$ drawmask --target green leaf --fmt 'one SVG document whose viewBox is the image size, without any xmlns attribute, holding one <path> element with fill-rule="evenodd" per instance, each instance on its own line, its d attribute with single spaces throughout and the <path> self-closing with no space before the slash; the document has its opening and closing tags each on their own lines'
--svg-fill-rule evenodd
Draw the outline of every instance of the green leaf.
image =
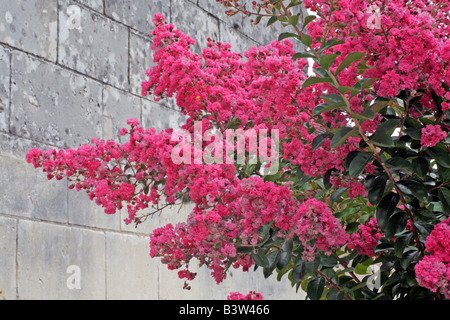
<svg viewBox="0 0 450 320">
<path fill-rule="evenodd" d="M 280 258 L 277 263 L 276 266 L 276 267 L 280 270 L 284 269 L 289 263 L 291 259 L 292 255 L 290 252 L 282 251 L 284 252 L 281 252 Z"/>
<path fill-rule="evenodd" d="M 450 168 L 450 156 L 448 152 L 436 146 L 435 147 L 427 148 L 426 151 L 431 157 L 435 159 L 438 164 L 446 168 Z"/>
<path fill-rule="evenodd" d="M 326 189 L 330 189 L 332 186 L 330 182 L 331 174 L 336 171 L 338 171 L 337 169 L 333 168 L 329 170 L 324 174 L 324 175 L 323 179 L 324 185 Z"/>
<path fill-rule="evenodd" d="M 326 133 L 319 135 L 314 138 L 312 142 L 312 150 L 314 151 L 318 149 L 325 141 L 327 139 L 331 136 L 330 135 L 329 133 Z"/>
<path fill-rule="evenodd" d="M 297 26 L 299 20 L 299 16 L 297 13 L 296 15 L 292 15 L 289 19 L 289 24 L 293 25 L 294 27 Z"/>
<path fill-rule="evenodd" d="M 439 198 L 442 204 L 442 207 L 444 211 L 447 215 L 450 215 L 450 190 L 449 190 L 445 188 L 439 188 L 438 193 Z"/>
<path fill-rule="evenodd" d="M 393 168 L 398 170 L 402 170 L 408 172 L 412 172 L 412 167 L 411 163 L 407 160 L 401 157 L 395 157 L 388 159 L 385 163 L 387 167 Z"/>
<path fill-rule="evenodd" d="M 425 178 L 429 170 L 429 163 L 425 158 L 421 157 L 420 157 L 412 160 L 412 168 L 414 173 L 421 178 Z"/>
<path fill-rule="evenodd" d="M 328 83 L 332 84 L 332 79 L 330 78 L 314 77 L 310 77 L 303 83 L 302 88 L 303 89 L 315 84 L 322 83 Z"/>
<path fill-rule="evenodd" d="M 302 262 L 293 268 L 292 273 L 292 278 L 295 282 L 299 282 L 303 281 L 304 275 L 305 277 L 306 271 L 305 263 L 304 261 Z"/>
<path fill-rule="evenodd" d="M 282 33 L 278 36 L 278 40 L 280 41 L 285 39 L 288 38 L 292 37 L 299 38 L 297 34 L 293 33 L 285 32 L 283 33 Z"/>
<path fill-rule="evenodd" d="M 261 267 L 265 268 L 269 267 L 270 264 L 268 259 L 263 250 L 258 250 L 257 253 L 253 252 L 251 253 L 251 257 L 256 264 L 257 265 Z"/>
<path fill-rule="evenodd" d="M 278 21 L 277 16 L 272 16 L 268 21 L 266 27 L 267 27 Z"/>
<path fill-rule="evenodd" d="M 295 53 L 292 57 L 292 59 L 307 58 L 311 58 L 316 59 L 316 56 L 314 54 L 307 52 L 299 52 Z"/>
<path fill-rule="evenodd" d="M 334 135 L 331 141 L 331 148 L 335 148 L 342 145 L 349 137 L 356 133 L 357 133 L 357 128 L 349 127 L 343 127 Z"/>
<path fill-rule="evenodd" d="M 303 34 L 300 38 L 301 42 L 306 46 L 309 47 L 311 47 L 313 41 L 311 36 L 307 35 L 308 34 Z"/>
<path fill-rule="evenodd" d="M 324 43 L 320 49 L 320 51 L 321 53 L 330 48 L 337 45 L 345 43 L 344 42 L 343 40 L 331 39 Z"/>
<path fill-rule="evenodd" d="M 349 169 L 349 174 L 351 178 L 354 178 L 358 176 L 364 169 L 372 158 L 372 153 L 366 152 L 359 152 L 350 164 Z"/>
<path fill-rule="evenodd" d="M 396 210 L 389 218 L 389 220 L 384 230 L 386 239 L 387 238 L 391 238 L 396 234 L 402 232 L 405 228 L 408 220 L 408 216 L 405 212 L 400 210 Z"/>
<path fill-rule="evenodd" d="M 329 102 L 320 104 L 315 107 L 313 111 L 313 116 L 316 116 L 320 114 L 320 113 L 327 112 L 332 110 L 341 108 L 345 106 L 345 102 L 341 101 L 343 102 Z"/>
<path fill-rule="evenodd" d="M 414 234 L 410 232 L 397 238 L 394 244 L 394 252 L 397 257 L 400 258 L 403 256 L 403 253 L 405 249 L 409 244 L 413 238 L 414 236 Z"/>
<path fill-rule="evenodd" d="M 320 64 L 325 70 L 329 70 L 332 65 L 336 59 L 339 55 L 337 54 L 328 54 L 324 56 L 320 59 Z"/>
<path fill-rule="evenodd" d="M 302 30 L 311 22 L 316 18 L 318 18 L 314 15 L 310 15 L 308 16 L 304 19 L 304 23 L 302 27 Z"/>
<path fill-rule="evenodd" d="M 389 119 L 379 125 L 375 133 L 371 136 L 369 138 L 372 143 L 379 146 L 386 147 L 390 147 L 394 146 L 394 143 L 391 136 L 393 131 L 398 127 L 401 123 L 400 119 Z"/>
<path fill-rule="evenodd" d="M 365 53 L 359 52 L 355 52 L 348 54 L 344 60 L 341 63 L 336 71 L 336 75 L 337 75 L 343 71 L 343 70 L 354 62 L 360 59 L 365 56 Z"/>
<path fill-rule="evenodd" d="M 340 187 L 340 188 L 336 190 L 330 198 L 330 203 L 332 204 L 336 202 L 342 195 L 342 194 L 348 189 L 344 187 Z"/>
<path fill-rule="evenodd" d="M 384 230 L 388 227 L 389 219 L 393 214 L 396 208 L 399 201 L 399 195 L 395 193 L 391 192 L 388 194 L 381 200 L 376 209 L 376 218 L 379 225 L 382 230 Z"/>
<path fill-rule="evenodd" d="M 319 300 L 322 296 L 324 289 L 326 281 L 323 277 L 319 276 L 319 277 L 312 279 L 308 284 L 307 289 L 307 293 L 308 297 L 312 300 Z"/>
<path fill-rule="evenodd" d="M 420 202 L 427 200 L 428 196 L 428 192 L 424 185 L 420 182 L 415 180 L 409 179 L 405 180 L 403 180 L 396 182 L 397 187 L 399 188 L 401 192 L 411 195 L 412 195 L 417 198 Z"/>
</svg>

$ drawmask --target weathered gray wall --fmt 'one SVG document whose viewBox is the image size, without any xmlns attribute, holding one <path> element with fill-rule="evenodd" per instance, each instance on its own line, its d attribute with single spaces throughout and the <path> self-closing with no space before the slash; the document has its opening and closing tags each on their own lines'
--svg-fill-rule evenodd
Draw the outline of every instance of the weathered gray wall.
<svg viewBox="0 0 450 320">
<path fill-rule="evenodd" d="M 136 117 L 147 127 L 165 128 L 178 126 L 183 119 L 172 102 L 156 103 L 140 96 L 140 84 L 144 77 L 144 72 L 152 63 L 150 46 L 153 14 L 161 12 L 180 29 L 196 38 L 198 42 L 197 50 L 206 43 L 207 36 L 233 44 L 235 51 L 243 52 L 249 46 L 268 43 L 276 37 L 279 29 L 256 27 L 238 17 L 228 18 L 215 0 L 129 0 L 0 0 L 0 281 L 1 299 L 225 299 L 227 292 L 257 290 L 270 299 L 301 298 L 286 280 L 278 284 L 275 278 L 264 280 L 261 272 L 246 274 L 234 271 L 222 285 L 217 286 L 207 270 L 201 268 L 190 292 L 181 289 L 183 282 L 156 259 L 149 258 L 148 233 L 158 226 L 184 218 L 190 208 L 174 208 L 136 228 L 125 225 L 122 221 L 124 214 L 107 215 L 83 194 L 68 190 L 66 181 L 48 181 L 44 175 L 25 162 L 25 155 L 30 147 L 48 148 L 53 147 L 62 148 L 75 147 L 95 137 L 119 139 L 118 132 L 128 117 Z M 78 266 L 81 278 L 81 289 L 71 289 L 66 285 L 70 275 L 66 269 L 72 265 Z M 80 13 L 79 20 L 73 11 L 74 7 Z"/>
</svg>

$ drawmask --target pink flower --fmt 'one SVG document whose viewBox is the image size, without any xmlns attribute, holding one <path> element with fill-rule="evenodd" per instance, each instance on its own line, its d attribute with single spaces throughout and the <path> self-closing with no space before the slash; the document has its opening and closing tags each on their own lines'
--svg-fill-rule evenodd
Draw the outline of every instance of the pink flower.
<svg viewBox="0 0 450 320">
<path fill-rule="evenodd" d="M 446 131 L 442 130 L 440 125 L 426 125 L 426 127 L 422 129 L 421 145 L 425 147 L 432 147 L 440 141 L 446 139 L 447 135 Z"/>
</svg>

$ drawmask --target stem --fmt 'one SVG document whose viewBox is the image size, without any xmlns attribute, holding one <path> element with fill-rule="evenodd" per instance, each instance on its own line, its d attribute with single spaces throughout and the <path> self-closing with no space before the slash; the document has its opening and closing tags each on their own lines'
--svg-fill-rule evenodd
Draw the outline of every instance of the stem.
<svg viewBox="0 0 450 320">
<path fill-rule="evenodd" d="M 316 270 L 316 272 L 326 279 L 330 284 L 340 291 L 343 291 L 343 289 L 322 272 L 320 270 Z M 349 300 L 354 300 L 348 295 L 349 294 L 344 291 L 344 293 L 345 297 Z"/>
</svg>

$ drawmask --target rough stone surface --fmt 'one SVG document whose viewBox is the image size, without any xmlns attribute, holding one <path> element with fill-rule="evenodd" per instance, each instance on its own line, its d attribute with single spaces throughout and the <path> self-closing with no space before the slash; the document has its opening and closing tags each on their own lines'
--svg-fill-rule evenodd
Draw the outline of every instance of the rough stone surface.
<svg viewBox="0 0 450 320">
<path fill-rule="evenodd" d="M 135 94 L 140 96 L 142 91 L 141 86 L 142 81 L 146 79 L 145 71 L 153 65 L 153 52 L 150 48 L 152 42 L 151 38 L 147 38 L 140 35 L 132 31 L 130 33 L 130 47 L 133 50 L 130 50 L 129 76 L 130 84 L 130 91 Z"/>
<path fill-rule="evenodd" d="M 74 0 L 77 2 L 85 5 L 101 13 L 103 13 L 104 9 L 104 1 L 102 0 Z"/>
<path fill-rule="evenodd" d="M 0 131 L 9 132 L 10 102 L 10 55 L 9 51 L 0 46 Z"/>
<path fill-rule="evenodd" d="M 202 48 L 206 47 L 207 43 L 207 37 L 218 40 L 220 36 L 219 34 L 218 19 L 199 9 L 193 4 L 183 0 L 172 0 L 171 5 L 171 21 L 175 26 L 176 28 L 192 37 L 196 42 L 194 49 L 195 52 L 200 53 Z"/>
<path fill-rule="evenodd" d="M 57 47 L 57 0 L 39 1 L 0 0 L 0 8 L 3 8 L 0 12 L 0 41 L 9 45 L 40 56 L 52 61 L 56 61 Z"/>
<path fill-rule="evenodd" d="M 75 19 L 68 8 L 71 6 L 77 6 L 68 1 L 61 1 L 59 12 L 59 38 L 58 63 L 82 73 L 90 76 L 117 87 L 126 89 L 128 86 L 128 30 L 124 27 L 98 14 L 83 8 L 79 7 L 79 24 L 74 26 L 71 22 Z"/>
<path fill-rule="evenodd" d="M 2 155 L 0 158 L 0 191 L 0 212 L 18 216 L 39 219 L 49 221 L 68 222 L 67 209 L 67 184 L 65 181 L 47 180 L 46 174 L 36 170 L 22 159 Z"/>
<path fill-rule="evenodd" d="M 149 240 L 147 236 L 143 236 L 123 234 L 108 232 L 106 235 L 106 251 L 107 257 L 106 261 L 107 271 L 106 280 L 108 284 L 107 291 L 107 298 L 116 300 L 131 299 L 137 299 L 141 300 L 150 299 L 159 299 L 158 280 L 160 262 L 149 257 Z"/>
<path fill-rule="evenodd" d="M 22 53 L 13 53 L 11 112 L 11 130 L 13 134 L 60 147 L 73 147 L 90 141 L 92 137 L 101 136 L 102 132 L 101 113 L 101 106 L 102 88 L 100 84 L 85 77 L 70 72 L 64 69 L 26 55 Z"/>
<path fill-rule="evenodd" d="M 157 12 L 164 15 L 169 22 L 170 14 L 170 5 L 171 1 L 157 0 L 158 1 L 138 0 L 131 1 L 125 0 L 109 0 L 105 2 L 105 9 L 106 15 L 131 27 L 149 36 L 154 28 L 152 20 Z"/>
<path fill-rule="evenodd" d="M 128 126 L 126 122 L 130 118 L 135 118 L 140 120 L 141 116 L 141 103 L 140 98 L 129 93 L 127 93 L 109 86 L 105 86 L 103 93 L 103 139 L 112 139 L 119 140 L 123 137 L 119 135 L 120 128 L 121 129 Z"/>
<path fill-rule="evenodd" d="M 0 300 L 5 299 L 16 299 L 16 261 L 8 258 L 16 255 L 17 224 L 17 220 L 12 218 L 4 217 L 0 216 L 0 291 Z"/>
<path fill-rule="evenodd" d="M 105 299 L 105 236 L 103 232 L 94 231 L 78 228 L 56 225 L 48 223 L 20 220 L 18 230 L 18 267 L 18 299 L 71 299 Z M 78 274 L 70 268 L 71 265 L 77 268 L 81 286 L 76 286 L 75 278 L 70 278 Z"/>
</svg>

